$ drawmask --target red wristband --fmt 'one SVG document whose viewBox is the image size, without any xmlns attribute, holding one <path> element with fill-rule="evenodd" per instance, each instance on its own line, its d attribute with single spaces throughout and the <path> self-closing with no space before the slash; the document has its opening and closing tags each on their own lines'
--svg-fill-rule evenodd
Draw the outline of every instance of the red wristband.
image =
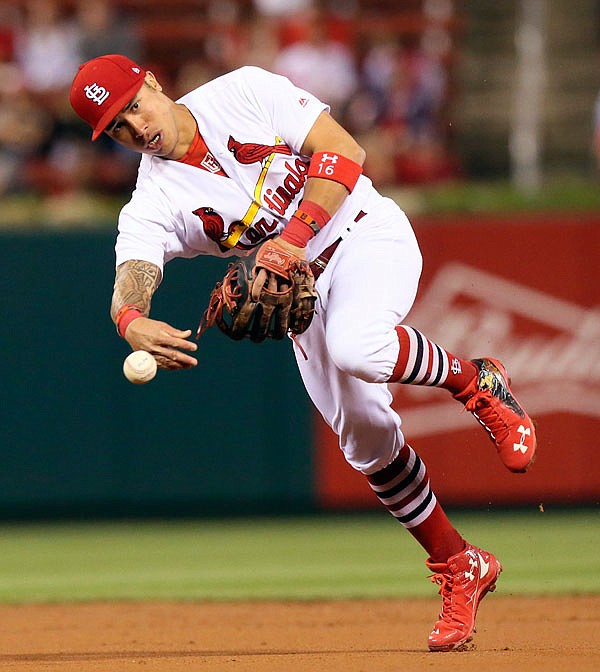
<svg viewBox="0 0 600 672">
<path fill-rule="evenodd" d="M 138 318 L 143 316 L 141 309 L 133 304 L 124 304 L 119 310 L 115 318 L 115 325 L 120 336 L 124 338 L 127 328 L 131 322 Z"/>
<path fill-rule="evenodd" d="M 330 214 L 321 206 L 314 202 L 307 200 L 303 200 L 298 208 L 281 234 L 282 239 L 298 247 L 305 247 L 309 240 L 316 235 L 331 218 Z"/>
<path fill-rule="evenodd" d="M 307 175 L 307 177 L 315 177 L 332 180 L 341 184 L 351 193 L 362 173 L 362 166 L 354 161 L 340 154 L 333 152 L 317 152 L 312 156 Z"/>
</svg>

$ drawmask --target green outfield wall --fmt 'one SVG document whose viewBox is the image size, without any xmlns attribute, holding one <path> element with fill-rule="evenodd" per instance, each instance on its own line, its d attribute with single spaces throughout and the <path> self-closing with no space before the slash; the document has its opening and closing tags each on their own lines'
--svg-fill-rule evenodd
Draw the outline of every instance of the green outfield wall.
<svg viewBox="0 0 600 672">
<path fill-rule="evenodd" d="M 289 341 L 262 344 L 230 342 L 215 329 L 202 336 L 197 369 L 183 372 L 160 372 L 151 384 L 136 387 L 124 379 L 120 367 L 130 348 L 115 333 L 108 313 L 113 280 L 113 233 L 1 234 L 2 318 L 0 328 L 3 362 L 0 389 L 0 517 L 228 513 L 304 511 L 312 506 L 312 409 L 296 370 Z M 171 261 L 154 300 L 153 314 L 179 327 L 195 329 L 211 288 L 226 266 L 226 261 L 209 258 L 191 262 Z"/>
<path fill-rule="evenodd" d="M 370 508 L 379 506 L 364 478 L 345 463 L 332 432 L 317 418 L 297 373 L 290 342 L 234 343 L 212 328 L 200 340 L 199 365 L 193 371 L 162 372 L 147 386 L 133 386 L 123 377 L 121 366 L 130 348 L 116 335 L 108 313 L 113 280 L 113 232 L 24 234 L 0 233 L 2 375 L 0 385 L 0 518 L 79 516 L 200 515 L 304 512 L 325 509 Z M 492 355 L 504 361 L 513 378 L 512 389 L 538 423 L 539 452 L 534 468 L 526 475 L 513 475 L 503 467 L 482 428 L 442 390 L 392 385 L 393 405 L 400 412 L 406 437 L 426 462 L 433 486 L 443 504 L 474 507 L 597 504 L 600 499 L 600 390 L 598 289 L 600 285 L 600 213 L 584 216 L 559 213 L 414 219 L 425 261 L 419 294 L 408 321 L 452 352 L 468 357 Z M 195 329 L 215 281 L 223 276 L 227 260 L 201 259 L 171 262 L 154 300 L 153 315 L 179 327 Z"/>
</svg>

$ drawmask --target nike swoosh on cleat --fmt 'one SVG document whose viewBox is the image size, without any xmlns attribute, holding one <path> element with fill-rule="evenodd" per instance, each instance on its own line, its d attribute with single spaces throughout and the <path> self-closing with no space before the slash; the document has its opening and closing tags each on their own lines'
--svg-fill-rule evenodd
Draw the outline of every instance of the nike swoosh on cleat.
<svg viewBox="0 0 600 672">
<path fill-rule="evenodd" d="M 486 562 L 480 553 L 478 553 L 478 555 L 480 563 L 480 578 L 482 578 L 486 576 L 489 570 L 489 562 Z"/>
</svg>

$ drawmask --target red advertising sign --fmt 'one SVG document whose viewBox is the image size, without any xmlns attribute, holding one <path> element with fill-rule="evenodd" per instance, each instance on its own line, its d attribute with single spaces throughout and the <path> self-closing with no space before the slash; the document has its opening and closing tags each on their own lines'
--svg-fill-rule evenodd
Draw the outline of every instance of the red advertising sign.
<svg viewBox="0 0 600 672">
<path fill-rule="evenodd" d="M 511 375 L 513 391 L 537 422 L 538 456 L 535 464 L 526 475 L 508 473 L 497 457 L 493 445 L 475 419 L 444 390 L 393 384 L 394 406 L 402 416 L 404 436 L 427 463 L 434 490 L 443 503 L 456 505 L 567 504 L 600 502 L 600 214 L 585 217 L 560 214 L 510 217 L 472 217 L 414 222 L 424 256 L 424 267 L 419 296 L 406 322 L 449 351 L 464 357 L 493 356 L 503 361 Z M 321 504 L 333 507 L 377 506 L 364 478 L 345 463 L 330 429 L 317 419 L 317 488 Z"/>
</svg>

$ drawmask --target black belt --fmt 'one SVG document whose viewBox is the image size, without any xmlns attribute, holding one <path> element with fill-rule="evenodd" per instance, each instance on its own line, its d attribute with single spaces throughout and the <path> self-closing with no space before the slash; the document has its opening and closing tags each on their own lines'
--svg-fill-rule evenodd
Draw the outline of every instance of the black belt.
<svg viewBox="0 0 600 672">
<path fill-rule="evenodd" d="M 310 263 L 310 267 L 313 273 L 315 280 L 318 278 L 325 269 L 342 239 L 343 238 L 339 238 L 329 246 L 316 258 Z M 368 213 L 361 210 L 358 214 L 354 221 L 357 222 Z"/>
</svg>

